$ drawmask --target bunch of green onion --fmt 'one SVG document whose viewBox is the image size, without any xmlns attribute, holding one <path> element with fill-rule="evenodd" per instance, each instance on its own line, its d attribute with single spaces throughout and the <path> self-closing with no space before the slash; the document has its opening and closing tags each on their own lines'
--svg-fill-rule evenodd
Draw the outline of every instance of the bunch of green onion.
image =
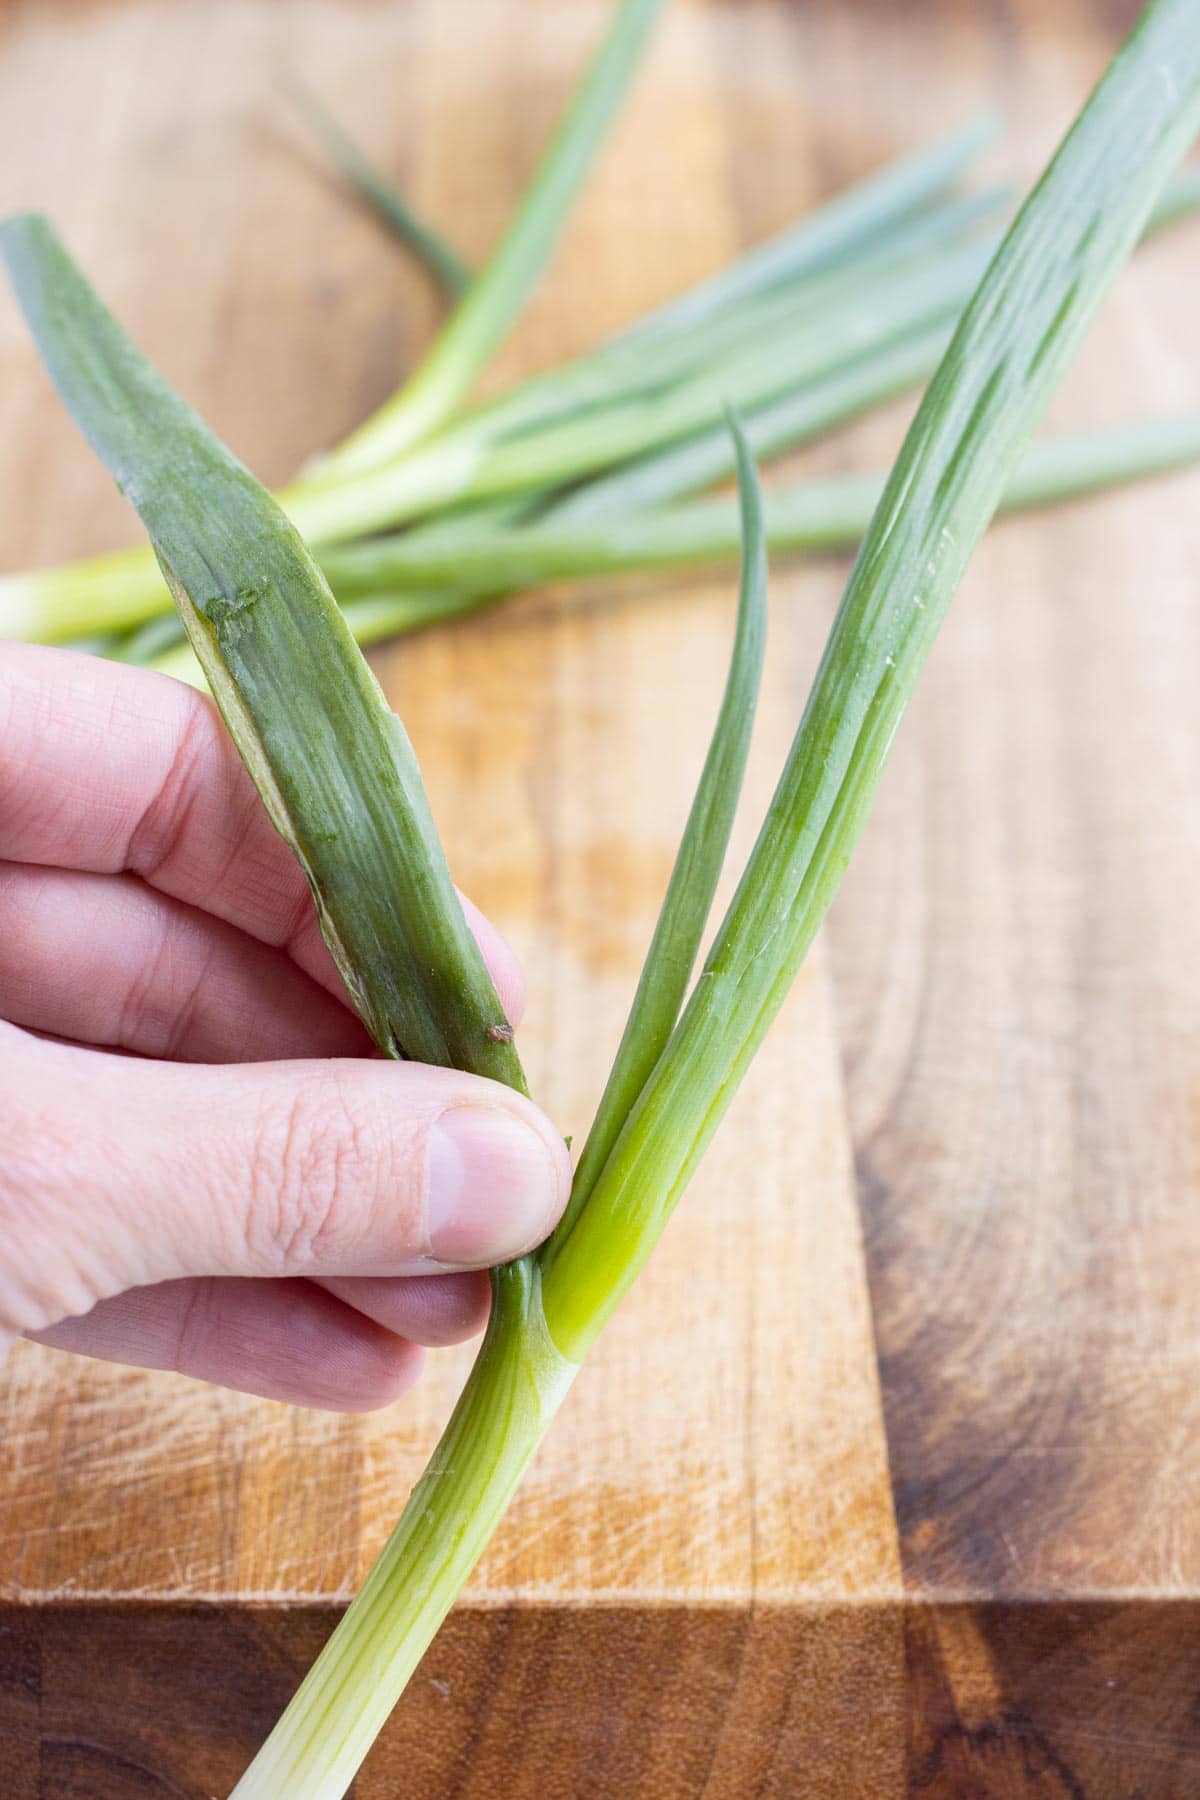
<svg viewBox="0 0 1200 1800">
<path fill-rule="evenodd" d="M 1200 0 L 1152 0 L 1004 238 L 970 297 L 874 508 L 791 751 L 753 851 L 698 977 L 691 977 L 736 806 L 763 652 L 765 521 L 746 437 L 729 422 L 740 487 L 741 590 L 727 690 L 634 1005 L 561 1223 L 539 1251 L 494 1273 L 492 1314 L 481 1352 L 439 1446 L 374 1569 L 236 1793 L 318 1800 L 342 1795 L 485 1544 L 593 1340 L 646 1260 L 792 982 L 851 855 L 905 707 L 961 577 L 1090 321 L 1200 124 Z M 310 877 L 331 949 L 363 1019 L 384 1052 L 457 1065 L 522 1087 L 522 1071 L 495 993 L 460 909 L 404 730 L 388 710 L 318 564 L 289 520 L 130 344 L 43 221 L 23 216 L 0 227 L 0 247 L 49 371 L 70 411 L 140 512 L 190 642 L 268 809 Z M 402 488 L 415 437 L 448 401 L 445 374 L 380 419 L 298 493 L 320 502 L 385 477 Z M 554 411 L 555 388 L 521 402 Z M 603 353 L 622 363 L 636 337 Z"/>
<path fill-rule="evenodd" d="M 479 404 L 468 396 L 541 272 L 629 79 L 661 0 L 625 0 L 497 250 L 477 278 L 370 165 L 339 127 L 294 80 L 291 91 L 354 186 L 428 264 L 455 304 L 447 323 L 412 379 L 344 442 L 277 496 L 313 550 L 360 644 L 462 615 L 537 583 L 736 560 L 739 516 L 732 497 L 691 498 L 731 475 L 734 457 L 722 410 L 737 405 L 756 457 L 774 457 L 928 380 L 948 344 L 953 324 L 995 250 L 1009 191 L 1000 186 L 961 196 L 955 185 L 996 134 L 996 120 L 983 116 L 866 180 L 576 361 L 534 376 Z M 0 634 L 70 642 L 197 681 L 202 676 L 151 556 L 143 549 L 0 579 Z M 1030 507 L 1149 474 L 1200 457 L 1200 414 L 1188 413 L 1040 444 L 1015 473 L 1004 506 Z M 786 487 L 768 496 L 764 525 L 771 552 L 808 553 L 851 547 L 861 538 L 883 486 L 883 472 Z M 1152 229 L 1174 221 L 1200 204 L 1200 169 L 1168 187 L 1147 223 Z"/>
</svg>

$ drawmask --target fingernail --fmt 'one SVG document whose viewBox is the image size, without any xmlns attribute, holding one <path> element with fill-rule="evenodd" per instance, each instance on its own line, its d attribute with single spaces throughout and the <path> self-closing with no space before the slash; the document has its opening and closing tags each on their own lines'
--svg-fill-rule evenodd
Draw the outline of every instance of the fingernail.
<svg viewBox="0 0 1200 1800">
<path fill-rule="evenodd" d="M 512 1259 L 536 1245 L 547 1233 L 559 1207 L 558 1172 L 548 1144 L 533 1126 L 501 1107 L 469 1105 L 448 1109 L 433 1124 L 429 1143 L 427 1213 L 431 1255 L 446 1264 L 481 1266 Z"/>
</svg>

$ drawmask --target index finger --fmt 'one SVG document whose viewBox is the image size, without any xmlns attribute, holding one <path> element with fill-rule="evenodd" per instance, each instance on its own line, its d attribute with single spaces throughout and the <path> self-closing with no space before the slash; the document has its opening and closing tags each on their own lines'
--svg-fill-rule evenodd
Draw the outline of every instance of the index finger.
<svg viewBox="0 0 1200 1800">
<path fill-rule="evenodd" d="M 309 888 L 296 859 L 275 831 L 211 699 L 166 676 L 75 652 L 21 643 L 0 643 L 0 859 L 106 873 L 132 872 L 157 890 L 206 911 L 272 946 L 286 948 L 308 973 L 345 1000 L 345 990 L 320 933 Z M 469 902 L 463 901 L 509 1018 L 520 1017 L 524 987 L 516 960 L 499 935 Z"/>
</svg>

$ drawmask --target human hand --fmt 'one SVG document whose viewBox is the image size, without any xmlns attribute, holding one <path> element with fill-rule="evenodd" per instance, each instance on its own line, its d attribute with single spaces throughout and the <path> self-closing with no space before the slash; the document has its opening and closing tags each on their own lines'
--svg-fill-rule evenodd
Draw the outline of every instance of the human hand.
<svg viewBox="0 0 1200 1800">
<path fill-rule="evenodd" d="M 15 1335 L 113 1360 L 180 1371 L 234 1388 L 312 1406 L 361 1411 L 388 1403 L 417 1378 L 424 1346 L 456 1341 L 478 1330 L 487 1314 L 487 1266 L 532 1248 L 553 1226 L 565 1202 L 570 1176 L 563 1140 L 533 1104 L 484 1078 L 376 1057 L 324 946 L 304 876 L 268 819 L 211 702 L 168 678 L 69 652 L 0 644 L 0 1358 Z M 467 911 L 510 1018 L 521 1010 L 521 979 L 511 954 L 479 914 Z"/>
</svg>

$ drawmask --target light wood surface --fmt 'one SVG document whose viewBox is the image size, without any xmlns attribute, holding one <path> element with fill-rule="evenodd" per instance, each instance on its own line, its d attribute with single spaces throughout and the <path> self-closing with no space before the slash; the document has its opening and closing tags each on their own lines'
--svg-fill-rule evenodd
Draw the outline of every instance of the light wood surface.
<svg viewBox="0 0 1200 1800">
<path fill-rule="evenodd" d="M 1182 1795 L 1200 1790 L 1200 798 L 1200 476 L 998 527 L 977 558 L 899 741 L 873 821 L 829 928 L 651 1267 L 596 1351 L 503 1528 L 354 1791 L 361 1796 Z M 44 205 L 138 340 L 259 474 L 275 482 L 354 423 L 417 355 L 437 316 L 431 289 L 312 165 L 268 83 L 291 58 L 474 258 L 493 240 L 607 8 L 558 0 L 424 0 L 411 4 L 115 0 L 108 4 L 10 4 L 0 11 L 0 205 Z M 443 1354 L 402 1407 L 368 1419 L 328 1418 L 20 1346 L 0 1379 L 0 1792 L 6 1799 L 223 1793 L 371 1562 L 447 1411 L 470 1352 Z M 693 579 L 543 595 L 379 653 L 376 663 L 416 742 L 458 878 L 520 947 L 531 988 L 522 1046 L 535 1090 L 567 1133 L 584 1131 L 637 974 L 721 685 L 733 583 Z M 497 372 L 510 377 L 583 346 L 858 174 L 989 99 L 1009 110 L 1003 166 L 1027 178 L 1041 163 L 1133 11 L 1123 4 L 676 3 L 555 263 Z M 50 396 L 10 299 L 0 298 L 0 561 L 7 568 L 128 540 L 128 515 Z M 1081 425 L 1199 401 L 1194 318 L 1200 227 L 1151 246 L 1123 278 L 1054 413 Z M 766 698 L 739 845 L 744 852 L 800 708 L 846 569 L 827 561 L 775 570 Z M 906 413 L 897 407 L 796 460 L 797 470 L 874 466 L 892 453 Z"/>
</svg>

